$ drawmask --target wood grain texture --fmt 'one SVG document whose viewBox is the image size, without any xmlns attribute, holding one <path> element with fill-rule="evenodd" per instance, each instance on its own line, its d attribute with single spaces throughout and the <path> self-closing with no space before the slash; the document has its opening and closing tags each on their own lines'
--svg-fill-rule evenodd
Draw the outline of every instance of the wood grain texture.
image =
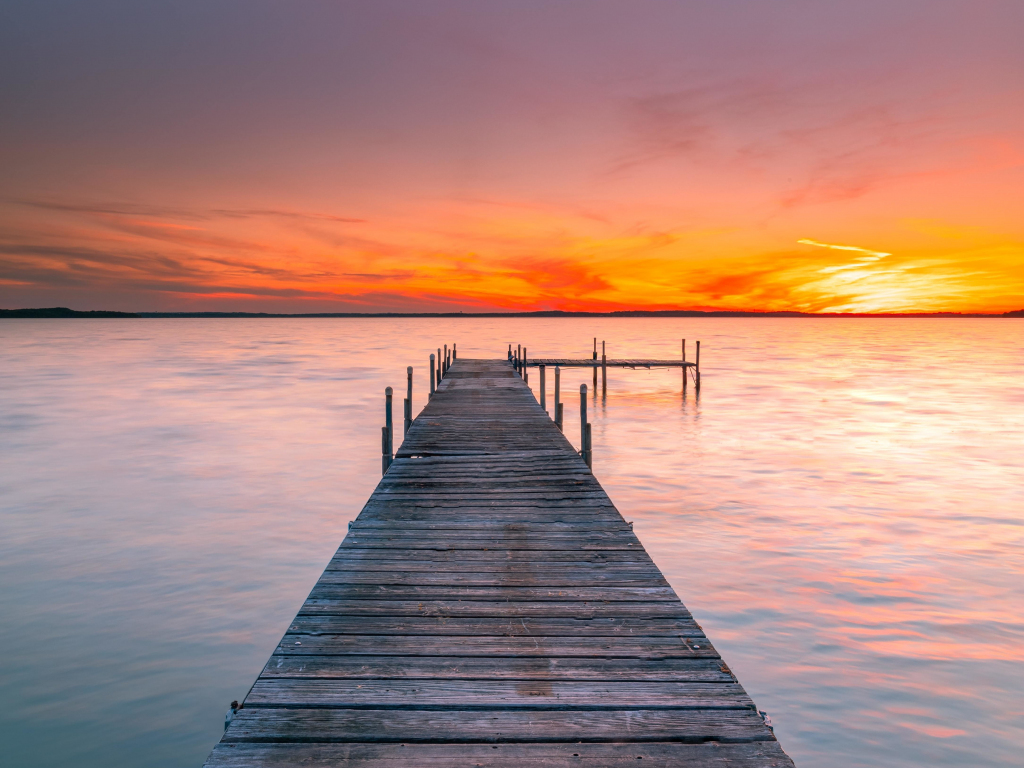
<svg viewBox="0 0 1024 768">
<path fill-rule="evenodd" d="M 664 578 L 578 453 L 560 432 L 507 361 L 454 359 L 427 405 L 410 426 L 394 460 L 285 633 L 207 765 L 212 767 L 265 766 L 491 766 L 621 766 L 625 765 L 793 767 L 745 691 Z M 608 361 L 609 366 L 659 364 L 664 361 Z M 547 361 L 564 366 L 592 361 Z"/>
</svg>

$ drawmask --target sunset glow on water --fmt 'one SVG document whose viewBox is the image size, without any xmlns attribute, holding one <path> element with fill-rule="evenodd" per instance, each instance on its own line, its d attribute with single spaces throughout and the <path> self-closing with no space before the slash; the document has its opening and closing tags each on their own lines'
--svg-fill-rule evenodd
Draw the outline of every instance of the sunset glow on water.
<svg viewBox="0 0 1024 768">
<path fill-rule="evenodd" d="M 503 357 L 508 343 L 526 345 L 531 356 L 589 356 L 593 337 L 607 341 L 609 356 L 677 358 L 681 339 L 701 340 L 702 391 L 683 390 L 680 371 L 610 370 L 607 394 L 591 393 L 595 474 L 758 706 L 770 714 L 780 742 L 800 767 L 1015 765 L 1024 746 L 1020 693 L 1024 682 L 1024 463 L 1019 446 L 1024 426 L 1024 339 L 1018 319 L 583 319 L 555 320 L 9 320 L 0 325 L 0 417 L 5 443 L 0 474 L 0 640 L 5 648 L 0 739 L 13 766 L 128 766 L 199 765 L 219 736 L 226 703 L 246 692 L 379 478 L 384 386 L 404 387 L 406 365 L 416 368 L 415 411 L 424 405 L 426 357 L 441 344 L 457 342 L 461 357 Z M 591 383 L 589 371 L 565 371 L 563 393 Z M 578 444 L 578 415 L 567 395 L 565 435 Z"/>
</svg>

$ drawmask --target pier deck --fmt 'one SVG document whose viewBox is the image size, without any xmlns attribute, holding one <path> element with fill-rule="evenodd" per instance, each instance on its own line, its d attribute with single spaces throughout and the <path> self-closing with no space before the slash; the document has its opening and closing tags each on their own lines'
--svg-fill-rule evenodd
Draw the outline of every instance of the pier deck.
<svg viewBox="0 0 1024 768">
<path fill-rule="evenodd" d="M 234 766 L 527 767 L 652 765 L 661 766 L 793 766 L 743 690 L 585 464 L 506 361 L 458 359 L 413 424 L 396 457 L 292 623 L 206 765 L 212 768 Z"/>
<path fill-rule="evenodd" d="M 592 359 L 544 358 L 538 359 L 529 358 L 524 363 L 525 367 L 535 367 L 544 366 L 553 368 L 556 366 L 564 368 L 575 367 L 595 368 L 608 367 L 631 368 L 696 368 L 695 362 L 677 360 L 635 359 L 610 359 L 606 360 Z"/>
</svg>

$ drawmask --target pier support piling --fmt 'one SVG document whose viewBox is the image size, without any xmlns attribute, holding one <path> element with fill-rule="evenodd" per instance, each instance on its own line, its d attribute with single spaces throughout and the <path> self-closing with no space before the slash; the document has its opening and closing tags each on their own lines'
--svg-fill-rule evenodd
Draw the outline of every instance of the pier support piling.
<svg viewBox="0 0 1024 768">
<path fill-rule="evenodd" d="M 695 374 L 695 389 L 698 393 L 700 391 L 701 383 L 700 370 L 699 366 L 700 362 L 700 342 L 699 339 L 696 343 Z"/>
<path fill-rule="evenodd" d="M 539 366 L 539 379 L 540 377 L 539 385 L 540 389 L 539 402 L 542 408 L 546 411 L 546 366 Z"/>
<path fill-rule="evenodd" d="M 605 345 L 605 341 L 602 339 L 602 353 L 601 357 L 602 365 L 602 394 L 606 394 L 607 382 L 607 362 Z"/>
<path fill-rule="evenodd" d="M 430 388 L 429 393 L 432 398 L 434 394 L 436 387 L 435 354 L 430 354 L 429 358 L 430 362 Z"/>
<path fill-rule="evenodd" d="M 413 376 L 413 369 L 410 365 L 407 369 L 407 395 L 405 401 L 404 419 L 405 419 L 403 435 L 407 434 L 411 427 L 412 419 Z"/>
<path fill-rule="evenodd" d="M 581 434 L 581 447 L 580 454 L 586 459 L 586 442 L 587 418 L 587 384 L 580 384 L 580 412 Z"/>
<path fill-rule="evenodd" d="M 383 472 L 386 472 L 392 463 L 394 454 L 393 445 L 393 390 L 390 386 L 385 389 L 385 424 L 383 428 L 382 439 L 383 444 L 382 449 L 383 456 L 382 465 Z"/>
<path fill-rule="evenodd" d="M 560 367 L 556 365 L 554 371 L 554 420 L 559 430 L 562 431 L 562 413 L 560 397 Z"/>
</svg>

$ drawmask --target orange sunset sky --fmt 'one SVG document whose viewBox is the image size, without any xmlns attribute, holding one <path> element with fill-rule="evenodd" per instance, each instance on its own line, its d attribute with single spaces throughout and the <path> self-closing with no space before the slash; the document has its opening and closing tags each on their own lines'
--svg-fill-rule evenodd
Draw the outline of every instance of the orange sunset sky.
<svg viewBox="0 0 1024 768">
<path fill-rule="evenodd" d="M 1024 308 L 1024 2 L 1017 0 L 626 2 L 221 2 L 97 2 L 7 3 L 0 18 L 0 307 L 67 306 L 78 309 L 307 312 L 349 311 L 703 309 L 835 311 L 1004 311 Z"/>
</svg>

